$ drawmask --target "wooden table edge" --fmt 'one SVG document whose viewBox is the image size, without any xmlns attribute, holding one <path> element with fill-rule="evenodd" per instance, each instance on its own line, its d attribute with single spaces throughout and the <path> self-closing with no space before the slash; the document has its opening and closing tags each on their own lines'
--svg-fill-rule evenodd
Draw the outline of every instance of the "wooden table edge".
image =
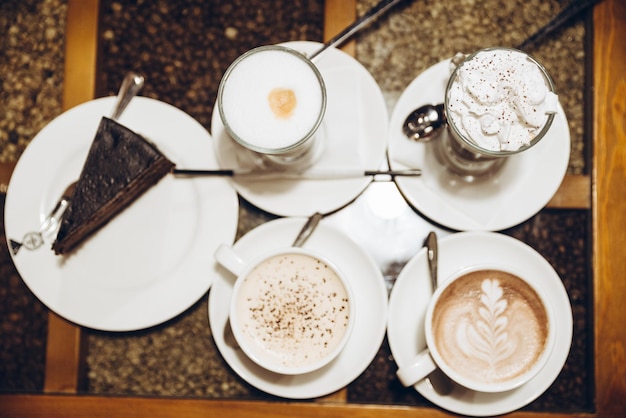
<svg viewBox="0 0 626 418">
<path fill-rule="evenodd" d="M 566 177 L 562 186 L 574 199 L 556 197 L 551 201 L 556 207 L 593 208 L 593 269 L 595 300 L 595 337 L 596 413 L 555 413 L 543 414 L 519 411 L 512 413 L 512 417 L 588 417 L 604 417 L 623 416 L 626 412 L 625 336 L 621 303 L 626 297 L 622 231 L 626 229 L 625 162 L 618 144 L 625 148 L 626 135 L 622 124 L 626 117 L 625 92 L 626 54 L 619 42 L 626 34 L 626 6 L 617 0 L 606 0 L 594 8 L 594 108 L 593 115 L 594 159 L 592 176 Z M 324 403 L 292 402 L 268 402 L 140 397 L 71 395 L 58 392 L 78 392 L 82 361 L 80 328 L 67 322 L 51 313 L 52 319 L 49 324 L 48 343 L 56 347 L 47 351 L 45 391 L 56 394 L 30 395 L 0 395 L 0 416 L 85 416 L 97 411 L 98 415 L 151 416 L 157 417 L 194 416 L 223 412 L 235 417 L 254 416 L 316 416 L 324 412 L 334 416 L 393 417 L 425 416 L 430 417 L 449 416 L 446 412 L 438 409 L 384 405 L 358 405 L 345 403 L 345 395 L 340 395 L 336 401 L 331 397 Z M 97 51 L 98 0 L 68 0 L 68 17 L 64 98 L 64 109 L 94 98 Z M 338 13 L 335 8 L 356 10 L 356 0 L 327 0 L 326 11 L 327 27 L 341 28 L 355 16 Z M 588 190 L 593 190 L 590 199 L 580 196 L 580 190 Z M 569 183 L 575 184 L 578 192 L 569 193 Z M 323 36 L 327 38 L 335 32 L 328 29 Z M 0 177 L 13 166 L 0 170 Z M 66 339 L 65 335 L 73 336 L 68 344 Z"/>
</svg>

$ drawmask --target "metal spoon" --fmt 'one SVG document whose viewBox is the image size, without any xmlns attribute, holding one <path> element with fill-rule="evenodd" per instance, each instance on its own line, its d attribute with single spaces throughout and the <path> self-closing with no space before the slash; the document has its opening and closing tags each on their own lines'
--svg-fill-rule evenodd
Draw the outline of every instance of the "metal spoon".
<svg viewBox="0 0 626 418">
<path fill-rule="evenodd" d="M 409 114 L 405 120 L 402 129 L 404 134 L 410 139 L 419 142 L 426 142 L 436 138 L 441 134 L 441 130 L 447 123 L 443 104 L 426 104 L 416 109 Z M 600 0 L 573 0 L 565 7 L 552 19 L 545 25 L 530 36 L 516 47 L 518 49 L 523 49 L 530 45 L 538 43 L 542 39 L 564 25 L 573 17 L 585 10 Z M 457 65 L 461 62 L 454 62 L 454 58 L 452 63 Z"/>
<path fill-rule="evenodd" d="M 143 76 L 133 72 L 130 72 L 125 75 L 117 95 L 117 100 L 111 115 L 111 120 L 118 120 L 130 102 L 138 93 L 142 89 L 145 80 Z"/>
<path fill-rule="evenodd" d="M 431 231 L 427 236 L 425 243 L 427 251 L 427 257 L 432 287 L 432 292 L 434 292 L 438 285 L 438 240 L 435 232 Z M 437 369 L 426 378 L 430 386 L 440 395 L 447 395 L 451 393 L 453 389 L 453 383 L 444 373 Z"/>
<path fill-rule="evenodd" d="M 425 243 L 427 250 L 427 256 L 432 287 L 433 293 L 436 289 L 438 284 L 438 253 L 437 236 L 435 232 L 431 231 L 426 238 Z"/>
<path fill-rule="evenodd" d="M 295 240 L 292 245 L 294 247 L 301 247 L 311 235 L 316 228 L 318 224 L 323 217 L 322 213 L 316 212 L 310 216 L 305 224 L 297 236 Z"/>
<path fill-rule="evenodd" d="M 447 124 L 447 121 L 444 110 L 444 104 L 439 104 L 435 105 L 431 104 L 427 104 L 420 107 L 411 112 L 404 121 L 402 129 L 404 134 L 410 139 L 419 142 L 427 142 L 439 136 L 442 132 L 441 128 Z"/>
<path fill-rule="evenodd" d="M 350 38 L 374 19 L 402 0 L 382 0 L 354 22 L 333 38 L 324 43 L 322 47 L 307 57 L 312 60 L 323 52 L 328 48 L 338 46 Z"/>
</svg>

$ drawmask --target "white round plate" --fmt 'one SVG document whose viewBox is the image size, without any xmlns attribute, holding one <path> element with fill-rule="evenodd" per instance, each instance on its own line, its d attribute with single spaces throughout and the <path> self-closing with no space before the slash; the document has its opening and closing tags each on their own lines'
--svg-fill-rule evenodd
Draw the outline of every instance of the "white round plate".
<svg viewBox="0 0 626 418">
<path fill-rule="evenodd" d="M 331 48 L 315 59 L 327 87 L 328 102 L 324 122 L 320 128 L 325 139 L 324 151 L 317 162 L 311 168 L 316 170 L 353 168 L 366 170 L 377 170 L 384 162 L 387 144 L 388 116 L 386 105 L 379 87 L 369 72 L 354 58 L 339 50 Z M 288 180 L 258 181 L 232 180 L 234 187 L 243 197 L 254 205 L 268 212 L 282 216 L 308 216 L 315 212 L 328 213 L 336 210 L 353 201 L 372 182 L 370 177 L 328 180 Z M 216 154 L 222 168 L 249 168 L 237 157 L 242 155 L 225 131 L 216 105 L 212 117 L 212 135 L 215 140 Z M 306 54 L 314 51 L 322 45 L 315 42 L 298 41 L 283 44 Z"/>
<path fill-rule="evenodd" d="M 125 331 L 141 329 L 161 323 L 179 314 L 196 302 L 209 289 L 216 267 L 211 255 L 220 243 L 233 243 L 238 220 L 238 198 L 227 180 L 219 178 L 178 178 L 168 175 L 84 243 L 80 248 L 66 257 L 55 255 L 48 242 L 33 252 L 23 247 L 12 258 L 24 282 L 42 302 L 59 315 L 82 326 L 109 331 Z M 73 108 L 54 119 L 32 141 L 18 161 L 8 188 L 5 209 L 6 238 L 21 241 L 25 233 L 37 230 L 67 185 L 78 178 L 101 117 L 111 113 L 115 98 L 108 97 L 87 102 Z M 130 104 L 120 119 L 121 123 L 150 139 L 179 167 L 217 167 L 209 134 L 197 121 L 179 109 L 159 101 L 138 96 Z"/>
<path fill-rule="evenodd" d="M 356 321 L 350 338 L 346 346 L 336 359 L 326 366 L 316 371 L 302 375 L 289 376 L 272 373 L 253 363 L 237 346 L 229 329 L 228 312 L 235 277 L 222 268 L 210 291 L 208 308 L 210 327 L 218 349 L 231 368 L 242 378 L 253 386 L 272 395 L 294 399 L 304 399 L 320 397 L 334 392 L 349 384 L 365 370 L 374 358 L 380 347 L 385 335 L 388 300 L 383 277 L 378 267 L 369 255 L 347 236 L 322 220 L 304 246 L 331 258 L 348 278 L 356 299 Z M 235 243 L 234 248 L 244 259 L 253 258 L 261 252 L 291 245 L 307 218 L 282 218 L 264 224 L 252 230 Z"/>
<path fill-rule="evenodd" d="M 529 219 L 547 204 L 559 187 L 568 167 L 570 151 L 570 135 L 567 121 L 561 105 L 548 134 L 536 145 L 527 151 L 509 157 L 502 170 L 491 178 L 473 184 L 462 181 L 447 171 L 437 162 L 433 153 L 433 142 L 417 143 L 409 140 L 402 132 L 402 126 L 407 115 L 423 104 L 443 102 L 445 89 L 450 73 L 450 60 L 445 60 L 429 68 L 412 81 L 402 94 L 392 114 L 389 130 L 389 160 L 391 169 L 422 168 L 423 174 L 418 178 L 397 177 L 396 181 L 400 190 L 410 204 L 423 215 L 442 225 L 455 230 L 471 230 L 494 231 L 505 229 Z"/>
<path fill-rule="evenodd" d="M 528 383 L 516 389 L 500 393 L 484 393 L 472 391 L 454 384 L 451 394 L 440 394 L 427 379 L 419 382 L 413 387 L 423 396 L 435 404 L 454 413 L 473 416 L 488 416 L 505 414 L 525 406 L 543 393 L 558 376 L 567 358 L 571 345 L 573 330 L 572 310 L 567 293 L 557 273 L 543 257 L 525 243 L 505 235 L 491 232 L 478 231 L 457 233 L 439 240 L 439 276 L 443 281 L 456 271 L 473 265 L 495 263 L 513 268 L 542 289 L 552 302 L 557 321 L 556 334 L 557 341 L 547 365 Z M 426 253 L 423 249 L 406 264 L 396 281 L 390 295 L 387 335 L 394 360 L 399 365 L 407 365 L 421 351 L 426 348 L 424 329 L 425 316 L 431 293 L 431 288 Z"/>
</svg>

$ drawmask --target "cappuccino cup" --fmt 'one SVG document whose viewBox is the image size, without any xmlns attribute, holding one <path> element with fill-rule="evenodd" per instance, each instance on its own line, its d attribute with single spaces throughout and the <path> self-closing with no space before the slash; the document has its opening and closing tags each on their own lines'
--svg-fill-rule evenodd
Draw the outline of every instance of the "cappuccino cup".
<svg viewBox="0 0 626 418">
<path fill-rule="evenodd" d="M 425 329 L 427 348 L 420 353 L 408 364 L 401 366 L 396 374 L 403 385 L 412 386 L 438 368 L 453 381 L 471 390 L 482 392 L 502 392 L 514 389 L 526 383 L 544 367 L 553 349 L 555 341 L 555 321 L 550 304 L 539 287 L 508 268 L 488 265 L 471 267 L 456 273 L 435 290 L 426 312 Z"/>
<path fill-rule="evenodd" d="M 305 374 L 321 368 L 330 363 L 341 352 L 348 340 L 354 325 L 355 305 L 351 289 L 342 273 L 325 257 L 308 249 L 292 247 L 270 251 L 250 261 L 245 261 L 229 246 L 221 245 L 214 254 L 217 262 L 237 276 L 231 297 L 229 321 L 234 337 L 243 352 L 258 365 L 272 372 L 287 375 Z"/>
<path fill-rule="evenodd" d="M 220 117 L 229 136 L 246 151 L 253 153 L 253 159 L 262 168 L 268 167 L 283 169 L 303 169 L 313 164 L 321 154 L 323 142 L 319 128 L 322 123 L 326 109 L 327 97 L 325 84 L 322 76 L 317 67 L 303 54 L 288 47 L 277 45 L 270 45 L 256 48 L 244 53 L 233 62 L 222 77 L 218 90 L 217 104 Z"/>
</svg>

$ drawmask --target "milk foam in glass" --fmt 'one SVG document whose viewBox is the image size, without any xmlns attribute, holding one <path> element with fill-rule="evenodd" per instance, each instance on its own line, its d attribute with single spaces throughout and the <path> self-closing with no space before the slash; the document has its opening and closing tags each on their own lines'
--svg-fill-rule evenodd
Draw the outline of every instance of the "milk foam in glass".
<svg viewBox="0 0 626 418">
<path fill-rule="evenodd" d="M 326 107 L 326 93 L 324 81 L 317 67 L 301 53 L 286 47 L 274 45 L 259 47 L 247 52 L 234 61 L 223 76 L 218 93 L 218 109 L 226 130 L 235 141 L 247 149 L 257 153 L 280 165 L 303 164 L 302 159 L 309 160 L 313 158 L 310 154 L 315 153 L 316 134 L 323 119 Z"/>
</svg>

